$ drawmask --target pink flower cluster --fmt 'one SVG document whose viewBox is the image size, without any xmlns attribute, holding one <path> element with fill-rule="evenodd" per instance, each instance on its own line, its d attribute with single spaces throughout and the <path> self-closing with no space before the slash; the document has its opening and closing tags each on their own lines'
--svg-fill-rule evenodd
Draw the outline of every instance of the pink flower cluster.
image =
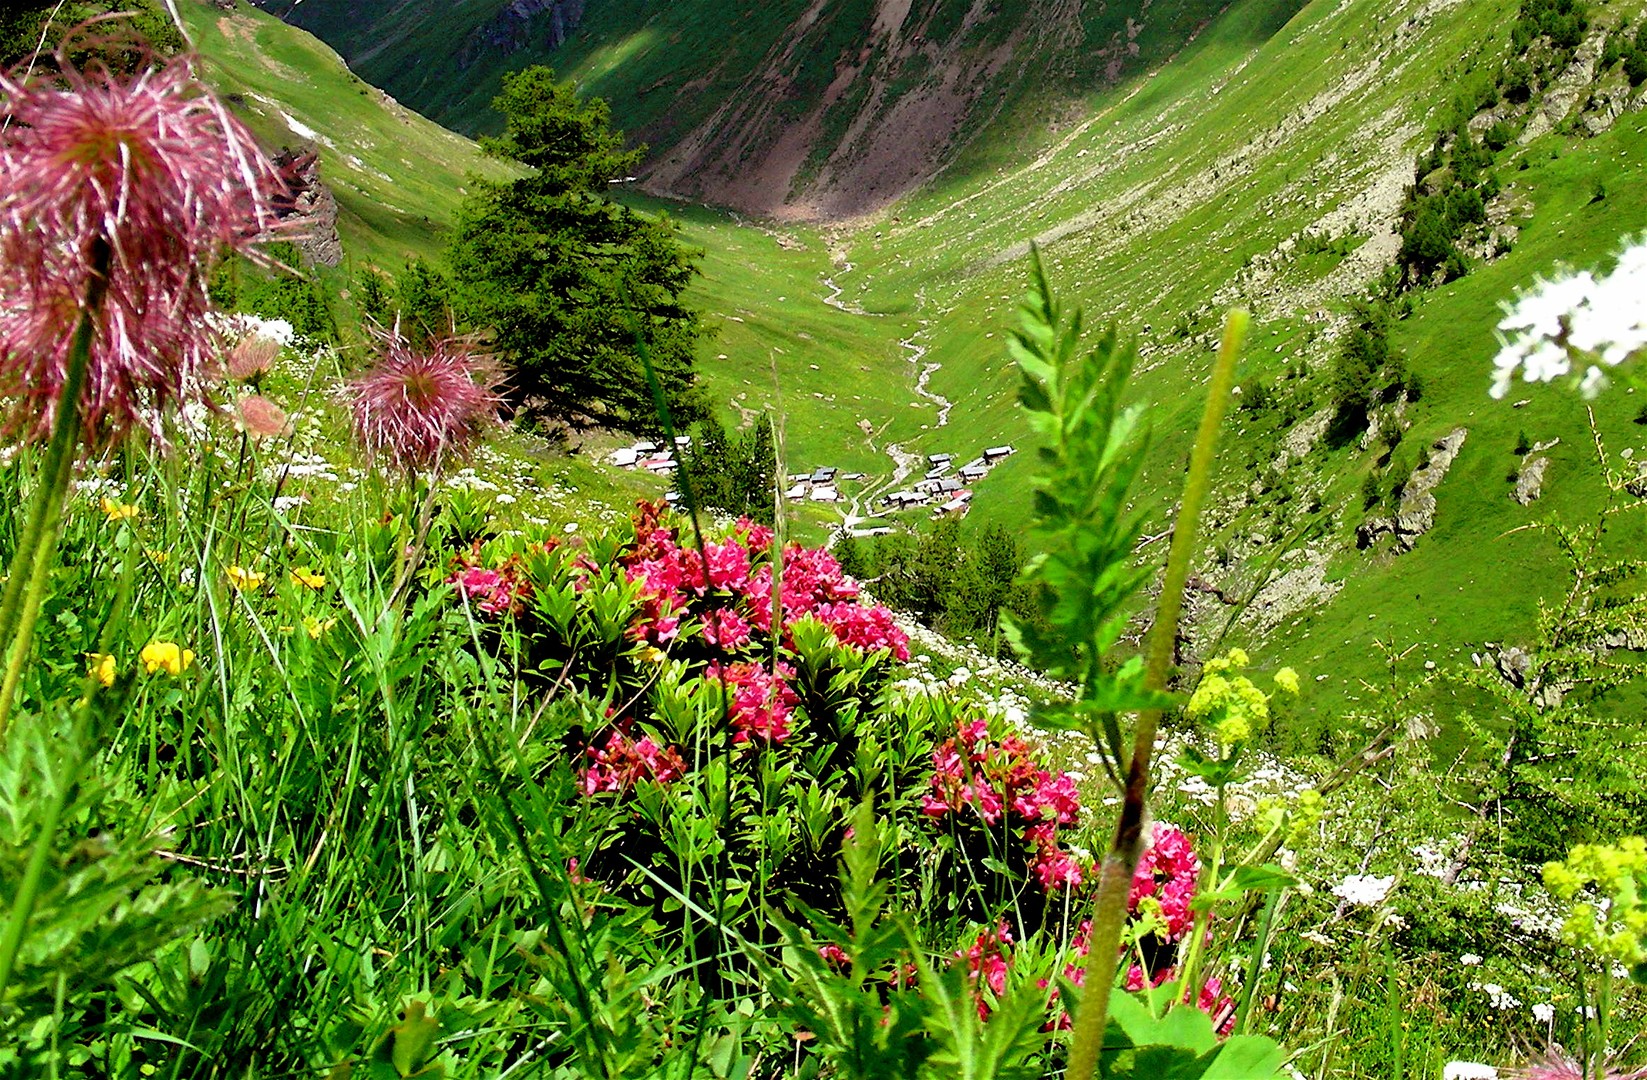
<svg viewBox="0 0 1647 1080">
<path fill-rule="evenodd" d="M 1191 907 L 1202 865 L 1186 834 L 1174 827 L 1157 822 L 1152 827 L 1148 846 L 1140 857 L 1129 894 L 1129 912 L 1136 916 L 1147 899 L 1157 906 L 1166 927 L 1166 942 L 1178 941 L 1194 922 Z"/>
<path fill-rule="evenodd" d="M 1196 1004 L 1198 1008 L 1212 1019 L 1215 1031 L 1220 1035 L 1227 1035 L 1233 1030 L 1236 1008 L 1233 998 L 1223 993 L 1222 981 L 1216 978 L 1209 978 L 1203 982 Z M 1146 979 L 1144 968 L 1135 963 L 1129 967 L 1124 988 L 1131 993 L 1145 989 Z M 1148 980 L 1149 987 L 1157 987 L 1177 977 L 1177 970 L 1173 967 L 1166 967 L 1155 972 Z M 1189 999 L 1189 991 L 1186 987 L 1182 999 L 1186 1003 Z"/>
<path fill-rule="evenodd" d="M 769 561 L 772 530 L 744 519 L 738 522 L 733 536 L 722 542 L 707 542 L 702 551 L 680 544 L 674 530 L 661 526 L 656 508 L 646 507 L 637 521 L 637 542 L 624 561 L 629 578 L 643 583 L 648 603 L 635 627 L 635 636 L 658 646 L 677 637 L 681 617 L 694 615 L 702 625 L 706 642 L 728 654 L 751 645 L 755 632 L 772 633 L 774 571 Z M 908 660 L 908 640 L 885 607 L 861 604 L 858 585 L 843 573 L 837 561 L 824 549 L 790 545 L 783 553 L 779 606 L 785 638 L 792 622 L 811 615 L 830 627 L 839 641 L 868 652 L 885 649 L 901 660 Z"/>
<path fill-rule="evenodd" d="M 531 585 L 517 556 L 511 556 L 496 568 L 482 565 L 478 544 L 475 549 L 456 558 L 457 568 L 446 580 L 455 587 L 460 597 L 473 608 L 488 615 L 520 614 L 531 595 Z"/>
<path fill-rule="evenodd" d="M 980 1018 L 987 1020 L 990 1010 L 982 992 L 986 985 L 997 998 L 1005 992 L 1009 966 L 1008 951 L 1015 942 L 1010 927 L 1003 920 L 995 930 L 985 930 L 979 933 L 972 945 L 965 952 L 957 951 L 954 956 L 966 959 L 969 982 L 972 986 Z"/>
<path fill-rule="evenodd" d="M 586 795 L 601 792 L 627 792 L 643 779 L 665 784 L 684 775 L 686 766 L 677 749 L 660 747 L 649 735 L 633 741 L 623 730 L 614 730 L 607 739 L 604 748 L 590 747 L 585 751 L 593 763 L 582 775 L 582 785 Z"/>
<path fill-rule="evenodd" d="M 1050 893 L 1080 886 L 1089 870 L 1058 844 L 1057 829 L 1076 824 L 1081 807 L 1074 780 L 1063 772 L 1055 774 L 1037 764 L 1032 746 L 1013 735 L 993 742 L 983 719 L 964 724 L 957 737 L 944 742 L 932 752 L 935 770 L 929 791 L 922 797 L 922 812 L 934 818 L 956 816 L 965 821 L 968 811 L 988 827 L 1006 820 L 1034 850 L 1033 870 L 1044 889 Z"/>
<path fill-rule="evenodd" d="M 773 671 L 755 663 L 711 664 L 707 672 L 708 678 L 724 680 L 731 698 L 729 721 L 735 732 L 734 742 L 741 743 L 755 741 L 767 744 L 780 744 L 790 736 L 789 718 L 798 699 L 786 680 L 794 675 L 794 669 L 778 660 Z"/>
</svg>

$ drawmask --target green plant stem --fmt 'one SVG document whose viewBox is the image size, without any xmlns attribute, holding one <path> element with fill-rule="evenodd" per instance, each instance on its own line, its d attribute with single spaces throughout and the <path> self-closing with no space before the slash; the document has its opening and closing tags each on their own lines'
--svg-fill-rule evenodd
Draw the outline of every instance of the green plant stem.
<svg viewBox="0 0 1647 1080">
<path fill-rule="evenodd" d="M 1127 899 L 1142 846 L 1150 768 L 1161 711 L 1152 708 L 1139 714 L 1121 811 L 1111 849 L 1104 857 L 1096 900 L 1085 990 L 1075 1021 L 1065 1080 L 1090 1080 L 1096 1074 L 1119 957 L 1119 944 L 1127 912 Z M 1233 387 L 1237 360 L 1251 319 L 1244 310 L 1231 310 L 1212 372 L 1207 401 L 1195 443 L 1167 563 L 1158 611 L 1151 635 L 1144 683 L 1148 689 L 1163 690 L 1172 664 L 1175 637 L 1195 543 L 1199 513 L 1210 487 L 1217 436 Z"/>
<path fill-rule="evenodd" d="M 4 597 L 0 604 L 0 640 L 6 643 L 6 668 L 0 686 L 0 738 L 4 734 L 16 691 L 29 654 L 33 630 L 46 590 L 46 583 L 54 558 L 66 494 L 70 485 L 80 431 L 79 399 L 88 372 L 95 311 L 101 306 L 107 275 L 97 272 L 89 289 L 87 304 L 70 345 L 66 371 L 50 439 L 25 527 L 13 559 Z"/>
<path fill-rule="evenodd" d="M 1188 940 L 1188 954 L 1180 964 L 1180 984 L 1182 1004 L 1197 1009 L 1202 985 L 1202 969 L 1213 911 L 1207 908 L 1194 913 Z M 1197 891 L 1199 895 L 1209 895 L 1227 883 L 1219 878 L 1225 873 L 1224 852 L 1228 824 L 1226 783 L 1220 781 L 1216 790 L 1214 840 L 1210 851 L 1205 855 Z"/>
<path fill-rule="evenodd" d="M 1259 982 L 1262 977 L 1264 957 L 1268 949 L 1274 919 L 1284 890 L 1273 888 L 1268 891 L 1267 899 L 1261 915 L 1245 981 L 1240 993 L 1240 1001 L 1233 1028 L 1233 1035 L 1245 1034 Z"/>
</svg>

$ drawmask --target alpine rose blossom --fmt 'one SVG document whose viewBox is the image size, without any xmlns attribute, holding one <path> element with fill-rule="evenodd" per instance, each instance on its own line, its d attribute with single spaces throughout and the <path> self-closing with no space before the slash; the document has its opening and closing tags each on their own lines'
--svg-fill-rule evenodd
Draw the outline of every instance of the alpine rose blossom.
<svg viewBox="0 0 1647 1080">
<path fill-rule="evenodd" d="M 383 335 L 384 353 L 376 365 L 348 385 L 357 436 L 368 457 L 407 471 L 429 469 L 446 457 L 464 457 L 490 424 L 496 422 L 502 401 L 496 389 L 500 378 L 490 359 L 475 353 L 467 340 L 452 337 L 433 340 L 426 350 L 416 350 L 396 331 Z"/>
<path fill-rule="evenodd" d="M 196 79 L 190 58 L 180 58 L 132 76 L 117 76 L 100 66 L 78 70 L 61 53 L 56 74 L 0 80 L 0 264 L 0 393 L 13 399 L 5 427 L 26 438 L 41 438 L 52 428 L 65 388 L 71 342 L 83 318 L 91 320 L 91 352 L 78 406 L 87 445 L 111 444 L 135 426 L 160 436 L 160 415 L 169 406 L 203 400 L 203 375 L 218 346 L 208 320 L 207 283 L 216 260 L 227 250 L 247 251 L 277 225 L 271 195 L 281 187 L 280 177 L 250 135 Z"/>
<path fill-rule="evenodd" d="M 1173 826 L 1158 822 L 1152 825 L 1148 846 L 1140 857 L 1129 894 L 1129 912 L 1137 914 L 1146 907 L 1157 911 L 1164 925 L 1166 941 L 1177 941 L 1193 923 L 1192 903 L 1201 866 L 1187 835 Z"/>
</svg>

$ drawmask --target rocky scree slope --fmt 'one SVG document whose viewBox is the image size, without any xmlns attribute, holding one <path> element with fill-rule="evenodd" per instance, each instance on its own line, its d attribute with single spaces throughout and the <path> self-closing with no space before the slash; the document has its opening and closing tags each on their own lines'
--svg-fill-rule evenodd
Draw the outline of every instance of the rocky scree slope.
<svg viewBox="0 0 1647 1080">
<path fill-rule="evenodd" d="M 639 0 L 493 0 L 453 6 L 424 0 L 369 4 L 354 0 L 259 0 L 260 5 L 327 40 L 362 77 L 444 125 L 473 134 L 495 122 L 487 107 L 504 71 L 544 62 L 611 102 L 617 124 L 651 149 L 642 184 L 652 192 L 785 219 L 836 220 L 879 210 L 949 168 L 983 168 L 1032 121 L 1081 113 L 1084 99 L 1173 55 L 1221 11 L 1213 0 L 1134 0 L 1098 5 L 1072 0 L 781 0 L 740 9 L 710 0 L 655 5 Z"/>
</svg>

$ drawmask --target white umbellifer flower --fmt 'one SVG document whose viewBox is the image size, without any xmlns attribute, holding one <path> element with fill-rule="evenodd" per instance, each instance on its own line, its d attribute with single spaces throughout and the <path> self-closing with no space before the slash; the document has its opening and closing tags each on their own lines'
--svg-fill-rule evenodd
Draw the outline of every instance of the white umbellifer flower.
<svg viewBox="0 0 1647 1080">
<path fill-rule="evenodd" d="M 1444 1080 L 1498 1080 L 1499 1073 L 1496 1067 L 1481 1063 L 1461 1061 L 1452 1061 L 1445 1064 L 1442 1076 Z"/>
<path fill-rule="evenodd" d="M 1490 394 L 1497 399 L 1505 396 L 1518 369 L 1526 382 L 1547 382 L 1572 372 L 1575 360 L 1598 360 L 1613 367 L 1647 348 L 1647 240 L 1646 236 L 1627 244 L 1612 272 L 1599 278 L 1586 271 L 1536 283 L 1512 304 L 1505 304 L 1506 316 L 1497 324 L 1501 347 L 1494 360 L 1495 372 Z M 1587 363 L 1578 389 L 1587 397 L 1595 395 L 1608 381 L 1601 367 Z"/>
<path fill-rule="evenodd" d="M 1553 1022 L 1555 1010 L 1553 1006 L 1547 1003 L 1536 1003 L 1531 1008 L 1531 1013 L 1536 1022 L 1547 1024 Z"/>
<path fill-rule="evenodd" d="M 1352 905 L 1372 907 L 1382 903 L 1394 885 L 1396 880 L 1394 876 L 1360 875 L 1352 875 L 1333 888 L 1332 893 Z"/>
<path fill-rule="evenodd" d="M 1466 953 L 1459 957 L 1460 964 L 1466 966 L 1479 966 L 1483 960 L 1481 956 L 1471 953 Z"/>
</svg>

